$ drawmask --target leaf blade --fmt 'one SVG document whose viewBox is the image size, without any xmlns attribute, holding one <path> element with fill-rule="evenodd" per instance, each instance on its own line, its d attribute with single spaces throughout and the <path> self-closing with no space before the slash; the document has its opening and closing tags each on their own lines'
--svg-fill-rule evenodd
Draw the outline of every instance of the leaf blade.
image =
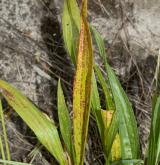
<svg viewBox="0 0 160 165">
<path fill-rule="evenodd" d="M 66 104 L 65 101 L 64 95 L 63 92 L 60 81 L 60 80 L 59 78 L 58 85 L 57 97 L 58 99 L 57 103 L 58 107 L 58 115 L 60 127 L 60 129 L 62 136 L 63 139 L 67 148 L 67 150 L 72 158 L 73 160 L 74 158 L 73 148 L 72 141 L 72 129 L 71 122 L 68 109 Z"/>
<path fill-rule="evenodd" d="M 92 41 L 89 26 L 86 18 L 82 13 L 81 20 L 81 29 L 79 43 L 79 48 L 77 60 L 77 67 L 74 84 L 73 93 L 73 115 L 74 113 L 73 120 L 74 139 L 74 143 L 76 155 L 76 164 L 78 165 L 82 165 L 83 163 L 84 158 L 85 146 L 87 135 L 88 129 L 88 125 L 90 110 L 91 85 L 92 81 L 93 64 L 92 45 Z"/>
<path fill-rule="evenodd" d="M 59 137 L 57 129 L 53 122 L 49 119 L 41 112 L 22 94 L 15 88 L 6 82 L 2 80 L 0 80 L 0 87 L 2 95 L 4 96 L 7 101 L 13 108 L 18 114 L 32 130 L 36 135 L 39 140 L 47 149 L 56 159 L 61 165 L 63 165 L 67 164 L 67 161 L 65 157 L 65 152 L 64 154 L 63 150 Z M 45 134 L 43 133 L 44 131 L 45 129 Z"/>
<path fill-rule="evenodd" d="M 113 101 L 111 97 L 111 92 L 107 85 L 105 80 L 101 72 L 101 71 L 97 65 L 96 64 L 94 68 L 96 72 L 96 74 L 101 85 L 104 93 L 105 94 L 106 104 L 106 110 L 115 110 L 114 102 Z"/>
<path fill-rule="evenodd" d="M 8 139 L 6 127 L 5 119 L 2 107 L 2 102 L 0 99 L 0 118 L 1 120 L 3 133 L 4 139 L 5 149 L 6 147 L 7 160 L 11 160 L 10 151 L 9 144 L 8 143 Z"/>
<path fill-rule="evenodd" d="M 76 64 L 77 42 L 78 40 L 80 28 L 80 13 L 77 2 L 74 0 L 64 0 L 63 12 L 62 17 L 62 22 L 63 38 L 67 49 L 72 61 L 75 66 Z"/>
<path fill-rule="evenodd" d="M 160 117 L 160 95 L 157 99 L 156 103 L 152 110 L 152 117 L 150 133 L 149 141 L 148 156 L 147 161 L 147 165 L 151 165 L 150 164 L 154 165 L 158 165 L 158 164 L 160 160 L 160 119 L 159 121 Z"/>
<path fill-rule="evenodd" d="M 100 53 L 100 55 L 104 61 L 105 67 L 107 74 L 109 82 L 112 92 L 116 108 L 117 112 L 118 110 L 119 128 L 120 133 L 121 145 L 122 151 L 121 151 L 123 160 L 124 159 L 137 159 L 139 156 L 140 151 L 139 150 L 139 143 L 137 127 L 135 117 L 133 112 L 132 107 L 125 93 L 113 71 L 109 65 L 106 58 L 106 54 L 105 50 L 104 43 L 100 35 L 96 30 L 95 28 L 92 28 L 92 31 L 95 37 L 96 42 Z"/>
</svg>

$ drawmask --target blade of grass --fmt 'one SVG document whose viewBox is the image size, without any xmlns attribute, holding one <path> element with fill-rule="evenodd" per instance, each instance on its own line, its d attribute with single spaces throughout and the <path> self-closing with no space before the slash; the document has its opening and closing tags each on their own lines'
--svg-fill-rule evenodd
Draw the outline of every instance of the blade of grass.
<svg viewBox="0 0 160 165">
<path fill-rule="evenodd" d="M 4 160 L 6 159 L 6 158 L 4 150 L 4 148 L 1 135 L 0 136 L 0 149 L 3 161 Z"/>
<path fill-rule="evenodd" d="M 67 150 L 74 161 L 74 154 L 72 142 L 72 131 L 71 122 L 68 109 L 66 104 L 65 101 L 64 95 L 63 92 L 60 81 L 59 79 L 58 86 L 58 90 L 57 95 L 58 101 L 57 106 L 58 104 L 58 116 L 60 125 L 60 129 L 62 136 L 63 139 L 67 148 Z"/>
<path fill-rule="evenodd" d="M 92 77 L 93 67 L 92 43 L 92 41 L 89 26 L 87 21 L 87 17 L 86 8 L 85 4 L 88 3 L 83 1 L 82 4 L 82 8 L 83 6 L 82 12 L 84 11 L 84 13 L 82 13 L 81 19 L 81 30 L 80 34 L 79 45 L 77 61 L 77 67 L 74 84 L 73 95 L 73 121 L 74 139 L 74 143 L 76 155 L 76 164 L 78 165 L 82 165 L 84 160 L 85 147 L 87 136 L 88 128 L 89 116 L 90 112 L 91 90 Z"/>
<path fill-rule="evenodd" d="M 36 135 L 39 140 L 46 148 L 56 159 L 61 165 L 67 165 L 67 161 L 61 144 L 57 129 L 53 122 L 48 118 L 40 111 L 23 95 L 15 88 L 6 82 L 2 80 L 0 80 L 0 89 L 1 93 L 5 98 L 9 104 L 9 105 L 13 107 L 13 108 L 18 114 L 32 130 Z"/>
<path fill-rule="evenodd" d="M 6 149 L 7 159 L 10 160 L 11 160 L 10 151 L 8 141 L 7 133 L 5 123 L 4 114 L 3 113 L 1 99 L 0 101 L 0 115 L 2 126 L 4 138 L 5 147 Z"/>
<path fill-rule="evenodd" d="M 43 146 L 39 143 L 38 143 L 28 155 L 29 158 L 31 159 L 29 163 L 32 163 L 35 159 L 38 154 L 41 154 L 40 151 Z"/>
</svg>

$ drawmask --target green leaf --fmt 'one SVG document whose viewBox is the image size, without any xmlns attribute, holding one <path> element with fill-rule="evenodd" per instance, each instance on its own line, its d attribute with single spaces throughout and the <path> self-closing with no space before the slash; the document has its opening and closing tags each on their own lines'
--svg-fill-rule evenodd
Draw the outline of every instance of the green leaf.
<svg viewBox="0 0 160 165">
<path fill-rule="evenodd" d="M 7 158 L 9 160 L 11 160 L 10 151 L 8 141 L 7 132 L 5 123 L 5 119 L 2 107 L 2 103 L 0 99 L 0 117 L 2 125 L 3 134 L 4 138 L 4 142 L 6 150 Z"/>
<path fill-rule="evenodd" d="M 99 54 L 105 63 L 106 59 L 106 52 L 104 42 L 99 32 L 92 26 L 90 26 L 91 30 L 92 33 L 94 37 L 99 50 Z"/>
<path fill-rule="evenodd" d="M 153 92 L 152 105 L 152 116 L 150 132 L 149 140 L 149 144 L 147 156 L 148 156 L 147 161 L 147 165 L 158 165 L 160 161 L 160 50 L 159 53 L 157 60 L 157 64 L 155 74 L 154 84 L 155 86 L 155 91 Z"/>
<path fill-rule="evenodd" d="M 79 37 L 80 25 L 80 12 L 76 0 L 64 0 L 63 14 L 62 17 L 62 24 L 63 36 L 66 47 L 73 63 L 76 64 L 77 48 L 78 42 L 77 42 Z"/>
<path fill-rule="evenodd" d="M 109 83 L 111 88 L 115 104 L 116 108 L 116 109 L 118 112 L 118 116 L 119 130 L 121 142 L 121 148 L 122 158 L 125 159 L 137 159 L 139 156 L 140 151 L 139 150 L 139 142 L 138 135 L 137 126 L 135 118 L 131 104 L 121 85 L 110 66 L 109 65 L 106 59 L 106 54 L 104 50 L 105 49 L 104 46 L 102 38 L 94 28 L 91 29 L 94 29 L 93 31 L 98 48 L 99 48 L 100 56 L 103 58 L 107 74 Z"/>
<path fill-rule="evenodd" d="M 112 94 L 106 83 L 106 82 L 101 72 L 101 71 L 98 66 L 94 65 L 96 66 L 94 67 L 99 81 L 102 87 L 103 91 L 105 95 L 106 103 L 106 110 L 115 110 L 114 102 L 113 101 L 111 97 Z"/>
<path fill-rule="evenodd" d="M 97 84 L 94 72 L 93 72 L 92 87 L 91 103 L 92 112 L 95 117 L 97 124 L 98 128 L 102 143 L 104 142 L 104 125 L 101 113 L 101 108 L 99 95 L 98 90 Z"/>
<path fill-rule="evenodd" d="M 6 158 L 3 144 L 1 134 L 0 137 L 0 152 L 3 160 L 7 159 Z"/>
<path fill-rule="evenodd" d="M 2 160 L 0 158 L 0 163 L 6 164 L 9 165 L 31 165 L 33 164 L 26 163 L 22 163 L 14 161 Z"/>
<path fill-rule="evenodd" d="M 121 86 L 119 82 L 114 73 L 108 64 L 106 62 L 106 68 L 111 86 L 113 95 L 115 101 L 116 109 L 118 112 L 119 128 L 122 150 L 122 158 L 125 159 L 135 159 L 139 157 L 139 140 L 138 135 L 137 126 L 133 110 L 127 96 Z"/>
<path fill-rule="evenodd" d="M 72 129 L 71 122 L 68 109 L 66 104 L 65 101 L 64 95 L 63 92 L 60 81 L 59 79 L 58 86 L 58 90 L 57 95 L 58 101 L 57 106 L 58 104 L 58 115 L 60 127 L 60 132 L 61 130 L 62 137 L 64 141 L 68 151 L 70 155 L 71 157 L 72 155 L 72 159 L 74 158 L 72 142 Z"/>
<path fill-rule="evenodd" d="M 130 160 L 123 160 L 117 161 L 112 163 L 111 165 L 122 165 L 127 164 L 140 165 L 141 165 L 145 163 L 141 160 L 137 159 L 134 159 Z"/>
<path fill-rule="evenodd" d="M 150 133 L 149 141 L 148 156 L 147 161 L 147 165 L 158 165 L 160 161 L 160 95 L 157 99 L 157 101 L 155 105 L 154 109 L 152 109 L 152 119 Z"/>
<path fill-rule="evenodd" d="M 68 164 L 66 158 L 66 157 L 61 144 L 57 129 L 53 122 L 34 106 L 24 95 L 20 93 L 17 89 L 10 85 L 6 82 L 2 80 L 0 80 L 0 89 L 1 93 L 5 98 L 9 104 L 9 105 L 13 107 L 13 108 L 24 121 L 36 135 L 39 140 L 46 148 L 56 159 L 61 165 L 66 165 Z"/>
</svg>

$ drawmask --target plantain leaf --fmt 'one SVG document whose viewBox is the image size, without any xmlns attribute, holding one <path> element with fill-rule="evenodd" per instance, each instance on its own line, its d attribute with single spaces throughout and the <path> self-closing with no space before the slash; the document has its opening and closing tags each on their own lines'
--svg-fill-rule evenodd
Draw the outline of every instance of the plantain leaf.
<svg viewBox="0 0 160 165">
<path fill-rule="evenodd" d="M 56 159 L 61 165 L 67 165 L 68 163 L 66 159 L 65 154 L 62 147 L 58 133 L 57 129 L 53 122 L 48 118 L 31 103 L 24 95 L 20 93 L 17 89 L 10 85 L 6 82 L 2 80 L 0 80 L 0 89 L 1 93 L 5 98 L 9 104 L 9 105 L 13 107 L 13 108 L 25 122 L 32 130 L 36 135 L 39 140 L 46 148 Z"/>
<path fill-rule="evenodd" d="M 125 159 L 137 159 L 139 156 L 139 142 L 138 135 L 137 126 L 135 118 L 132 107 L 126 94 L 125 93 L 113 71 L 109 65 L 106 59 L 106 55 L 103 41 L 101 37 L 97 31 L 93 28 L 92 27 L 92 31 L 95 37 L 96 42 L 99 49 L 100 55 L 103 58 L 106 70 L 108 77 L 109 82 L 112 92 L 116 108 L 118 116 L 119 129 L 121 144 L 121 148 L 122 158 Z"/>
<path fill-rule="evenodd" d="M 82 11 L 85 11 L 84 12 L 81 17 L 81 29 L 80 34 L 79 45 L 77 61 L 77 67 L 74 84 L 73 95 L 73 122 L 74 138 L 74 142 L 76 157 L 76 164 L 78 165 L 82 165 L 84 160 L 85 147 L 88 129 L 89 116 L 90 112 L 91 91 L 92 76 L 93 68 L 93 64 L 92 45 L 92 41 L 88 23 L 87 24 L 87 19 L 86 10 L 83 9 L 86 8 L 86 2 L 82 4 L 83 8 Z"/>
<path fill-rule="evenodd" d="M 80 25 L 80 12 L 76 1 L 74 0 L 64 0 L 64 5 L 63 9 L 62 22 L 63 36 L 66 47 L 73 63 L 76 64 L 77 46 L 77 42 L 79 37 Z"/>
<path fill-rule="evenodd" d="M 72 129 L 71 122 L 68 109 L 66 104 L 65 101 L 64 95 L 63 92 L 60 81 L 59 79 L 58 86 L 58 90 L 57 95 L 58 101 L 57 106 L 58 104 L 58 115 L 59 119 L 60 129 L 62 136 L 63 139 L 67 148 L 67 150 L 72 158 L 73 160 L 74 158 L 74 156 L 72 142 Z"/>
</svg>

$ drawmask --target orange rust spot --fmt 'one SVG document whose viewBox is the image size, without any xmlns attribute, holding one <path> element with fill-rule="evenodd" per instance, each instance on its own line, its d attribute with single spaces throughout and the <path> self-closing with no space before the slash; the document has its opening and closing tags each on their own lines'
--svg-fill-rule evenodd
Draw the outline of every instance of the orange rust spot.
<svg viewBox="0 0 160 165">
<path fill-rule="evenodd" d="M 13 101 L 14 100 L 14 96 L 9 92 L 6 90 L 4 88 L 2 93 L 6 96 L 11 100 Z"/>
</svg>

